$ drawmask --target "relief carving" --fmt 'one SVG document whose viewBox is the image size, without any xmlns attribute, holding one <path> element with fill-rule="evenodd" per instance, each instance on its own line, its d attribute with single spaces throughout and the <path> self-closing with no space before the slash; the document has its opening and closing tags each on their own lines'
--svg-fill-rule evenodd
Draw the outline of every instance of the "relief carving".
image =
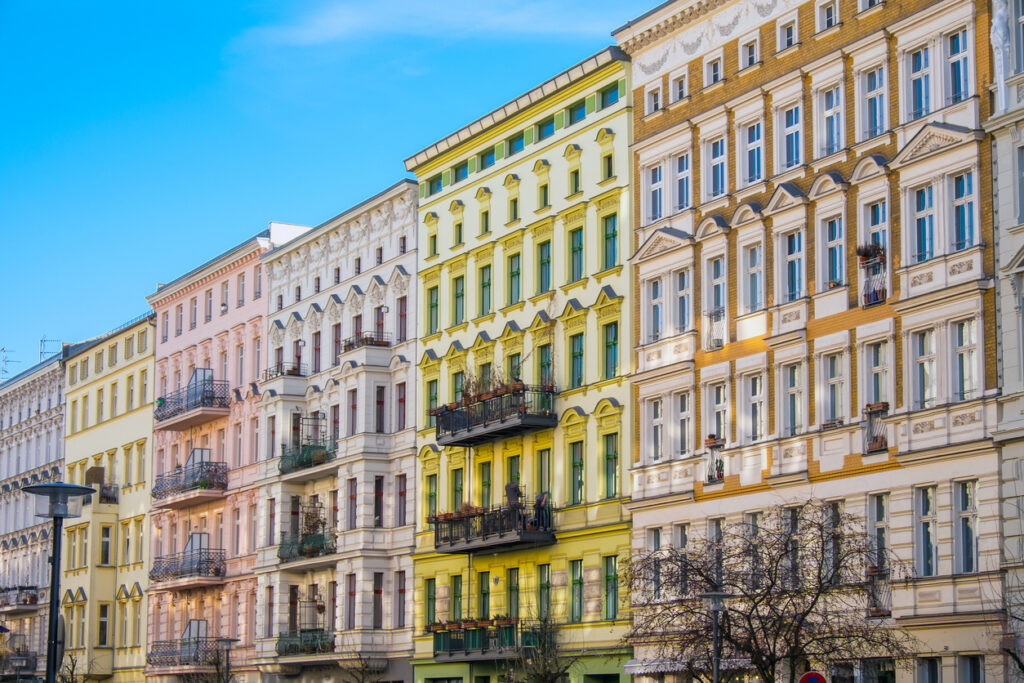
<svg viewBox="0 0 1024 683">
<path fill-rule="evenodd" d="M 949 273 L 952 276 L 971 271 L 974 267 L 974 262 L 969 260 L 967 261 L 959 262 L 950 266 Z"/>
<path fill-rule="evenodd" d="M 911 286 L 919 286 L 933 281 L 934 277 L 932 272 L 928 271 L 914 276 L 911 281 Z"/>
<path fill-rule="evenodd" d="M 926 433 L 932 431 L 937 428 L 934 421 L 918 422 L 913 427 L 913 434 L 919 434 Z"/>
</svg>

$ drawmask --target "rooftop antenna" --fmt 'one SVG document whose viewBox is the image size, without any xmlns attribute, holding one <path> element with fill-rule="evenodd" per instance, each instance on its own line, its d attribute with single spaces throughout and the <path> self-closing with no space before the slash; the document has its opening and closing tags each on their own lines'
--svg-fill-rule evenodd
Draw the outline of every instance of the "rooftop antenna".
<svg viewBox="0 0 1024 683">
<path fill-rule="evenodd" d="M 7 363 L 16 363 L 21 362 L 13 359 L 8 359 L 8 349 L 5 347 L 0 347 L 0 381 L 7 379 L 8 374 Z"/>
<path fill-rule="evenodd" d="M 42 362 L 48 357 L 56 354 L 60 352 L 61 343 L 60 340 L 46 339 L 44 334 L 40 340 L 39 349 L 39 361 Z M 57 345 L 57 351 L 52 351 L 48 350 L 48 347 L 52 348 L 53 345 Z"/>
</svg>

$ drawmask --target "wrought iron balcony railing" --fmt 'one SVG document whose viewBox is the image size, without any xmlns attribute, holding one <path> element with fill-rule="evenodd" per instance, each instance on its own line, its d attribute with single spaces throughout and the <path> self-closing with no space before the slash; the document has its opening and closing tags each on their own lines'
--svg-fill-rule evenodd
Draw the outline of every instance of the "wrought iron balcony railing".
<svg viewBox="0 0 1024 683">
<path fill-rule="evenodd" d="M 152 489 L 152 498 L 160 500 L 194 490 L 227 490 L 228 468 L 225 462 L 211 462 L 207 461 L 192 464 L 157 476 Z"/>
<path fill-rule="evenodd" d="M 160 582 L 173 581 L 185 578 L 220 578 L 225 576 L 226 568 L 226 552 L 222 549 L 215 549 L 203 548 L 155 558 L 149 574 L 150 580 L 154 582 Z"/>
<path fill-rule="evenodd" d="M 323 628 L 306 628 L 282 632 L 278 638 L 275 649 L 279 656 L 292 656 L 302 654 L 325 654 L 334 652 L 334 634 Z"/>
<path fill-rule="evenodd" d="M 863 306 L 867 307 L 886 302 L 887 296 L 887 291 L 886 274 L 884 270 L 876 273 L 867 275 L 864 279 L 864 283 L 862 292 L 863 302 Z"/>
<path fill-rule="evenodd" d="M 372 346 L 389 347 L 392 343 L 392 335 L 379 331 L 370 331 L 361 333 L 350 337 L 342 342 L 342 352 L 347 352 L 365 346 Z"/>
<path fill-rule="evenodd" d="M 31 680 L 33 675 L 37 668 L 38 664 L 38 653 L 32 651 L 22 650 L 6 651 L 0 658 L 0 671 L 6 675 L 10 676 L 14 676 L 16 680 Z"/>
<path fill-rule="evenodd" d="M 89 484 L 97 489 L 97 493 L 84 496 L 83 501 L 84 505 L 92 504 L 94 501 L 100 504 L 117 504 L 119 499 L 119 486 L 116 484 Z"/>
<path fill-rule="evenodd" d="M 867 574 L 868 599 L 867 604 L 868 617 L 883 618 L 891 616 L 892 610 L 892 588 L 889 578 L 889 570 L 884 567 L 869 567 Z"/>
<path fill-rule="evenodd" d="M 225 409 L 230 407 L 230 387 L 228 381 L 203 380 L 171 393 L 157 399 L 154 411 L 154 419 L 158 422 L 170 419 L 197 409 L 206 408 L 220 408 Z"/>
<path fill-rule="evenodd" d="M 864 452 L 869 453 L 885 451 L 888 447 L 886 427 L 884 419 L 888 412 L 890 405 L 886 402 L 879 402 L 867 405 L 864 410 L 866 416 L 864 436 Z"/>
<path fill-rule="evenodd" d="M 265 381 L 282 376 L 303 377 L 308 376 L 308 365 L 297 362 L 281 362 L 273 365 L 265 370 L 262 379 Z"/>
<path fill-rule="evenodd" d="M 318 466 L 334 459 L 336 455 L 335 451 L 325 443 L 311 443 L 288 449 L 283 449 L 279 465 L 279 473 L 288 474 L 300 470 Z"/>
<path fill-rule="evenodd" d="M 502 389 L 482 394 L 472 401 L 454 404 L 436 409 L 436 439 L 439 445 L 452 446 L 471 446 L 539 429 L 556 427 L 557 418 L 554 408 L 556 389 L 552 386 L 529 386 L 519 383 Z"/>
<path fill-rule="evenodd" d="M 7 612 L 22 610 L 34 610 L 38 604 L 39 596 L 39 592 L 37 586 L 17 586 L 13 587 L 0 587 L 0 611 Z"/>
<path fill-rule="evenodd" d="M 504 623 L 500 620 L 480 619 L 478 620 L 465 620 L 458 624 L 454 624 L 433 633 L 433 649 L 435 659 L 456 662 L 496 660 L 511 659 L 517 657 L 524 648 L 538 647 L 542 633 L 538 628 L 522 625 L 518 619 L 506 621 L 511 623 Z"/>
<path fill-rule="evenodd" d="M 281 542 L 278 549 L 278 557 L 283 562 L 288 562 L 303 558 L 311 558 L 333 554 L 336 550 L 336 533 L 332 530 L 308 534 L 295 534 L 283 533 Z"/>
<path fill-rule="evenodd" d="M 710 311 L 705 314 L 705 351 L 712 351 L 720 349 L 725 346 L 727 331 L 728 331 L 724 308 L 718 308 Z"/>
<path fill-rule="evenodd" d="M 205 637 L 201 638 L 185 638 L 153 642 L 147 655 L 147 664 L 154 667 L 205 666 L 214 666 L 223 655 L 223 647 L 218 642 L 218 638 Z"/>
<path fill-rule="evenodd" d="M 542 502 L 538 501 L 529 506 L 508 504 L 494 508 L 468 508 L 462 511 L 450 513 L 442 513 L 428 520 L 434 525 L 435 537 L 435 548 L 438 552 L 463 553 L 485 550 L 498 550 L 555 543 L 553 528 L 552 508 L 549 500 L 545 497 Z"/>
</svg>

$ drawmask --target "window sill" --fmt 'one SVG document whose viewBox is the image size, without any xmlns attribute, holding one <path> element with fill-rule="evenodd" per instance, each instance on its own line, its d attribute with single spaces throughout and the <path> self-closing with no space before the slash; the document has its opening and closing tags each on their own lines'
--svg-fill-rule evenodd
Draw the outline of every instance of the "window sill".
<svg viewBox="0 0 1024 683">
<path fill-rule="evenodd" d="M 603 187 L 609 185 L 614 184 L 617 179 L 617 175 L 612 175 L 598 182 L 597 185 Z"/>
<path fill-rule="evenodd" d="M 588 278 L 585 276 L 581 278 L 572 282 L 567 283 L 560 288 L 562 292 L 567 293 L 574 290 L 579 289 L 584 287 L 588 281 Z"/>
<path fill-rule="evenodd" d="M 441 330 L 433 333 L 426 335 L 421 339 L 425 343 L 431 343 L 436 342 L 441 340 L 442 334 Z"/>
<path fill-rule="evenodd" d="M 736 191 L 733 195 L 738 203 L 745 201 L 749 197 L 753 195 L 762 193 L 767 190 L 767 183 L 762 180 L 752 182 L 752 183 Z"/>
<path fill-rule="evenodd" d="M 475 318 L 471 321 L 474 325 L 478 325 L 486 323 L 492 321 L 495 317 L 496 313 L 493 311 L 482 315 Z"/>
<path fill-rule="evenodd" d="M 849 157 L 849 149 L 843 148 L 826 156 L 820 157 L 811 162 L 812 167 L 817 174 L 821 169 L 834 164 L 845 163 Z"/>
<path fill-rule="evenodd" d="M 843 24 L 842 22 L 839 22 L 827 28 L 817 31 L 812 37 L 816 41 L 839 32 Z"/>
<path fill-rule="evenodd" d="M 554 289 L 550 289 L 539 293 L 529 298 L 529 301 L 532 305 L 545 300 L 550 300 L 554 295 Z"/>
<path fill-rule="evenodd" d="M 689 102 L 690 98 L 689 94 L 684 96 L 669 103 L 665 108 L 669 110 L 685 104 Z"/>
<path fill-rule="evenodd" d="M 858 20 L 864 18 L 881 10 L 886 4 L 885 0 L 881 0 L 874 5 L 860 10 L 854 15 Z"/>
<path fill-rule="evenodd" d="M 624 267 L 620 264 L 604 270 L 597 273 L 593 276 L 599 283 L 606 279 L 620 275 Z"/>
<path fill-rule="evenodd" d="M 792 45 L 782 49 L 775 52 L 774 56 L 777 58 L 790 53 L 795 53 L 801 45 L 801 42 L 797 42 Z"/>
<path fill-rule="evenodd" d="M 552 206 L 549 202 L 549 204 L 542 206 L 538 207 L 534 212 L 535 216 L 542 216 L 546 214 L 551 212 Z"/>
<path fill-rule="evenodd" d="M 873 149 L 889 144 L 891 140 L 890 132 L 887 130 L 882 133 L 873 137 L 864 139 L 856 143 L 851 149 L 859 156 L 863 156 L 867 152 Z"/>
<path fill-rule="evenodd" d="M 762 65 L 764 61 L 758 60 L 752 64 L 745 66 L 738 70 L 737 75 L 745 75 L 749 73 L 753 72 L 759 69 Z"/>
<path fill-rule="evenodd" d="M 727 79 L 723 77 L 719 80 L 713 83 L 709 84 L 705 84 L 700 92 L 702 94 L 706 94 L 711 92 L 722 87 Z"/>
<path fill-rule="evenodd" d="M 567 201 L 571 201 L 580 198 L 583 194 L 583 190 L 577 190 L 577 191 L 566 196 L 565 199 Z"/>
<path fill-rule="evenodd" d="M 663 107 L 660 108 L 650 113 L 646 113 L 642 118 L 643 121 L 648 121 L 657 118 L 663 114 L 667 110 Z"/>
<path fill-rule="evenodd" d="M 806 174 L 806 166 L 799 164 L 780 173 L 771 178 L 772 183 L 777 186 L 783 183 L 804 178 Z"/>
<path fill-rule="evenodd" d="M 723 195 L 723 196 L 708 200 L 701 204 L 699 208 L 700 211 L 705 214 L 718 209 L 725 207 L 729 204 L 730 198 L 729 194 L 727 193 Z"/>
<path fill-rule="evenodd" d="M 508 305 L 498 310 L 504 315 L 506 315 L 523 309 L 525 305 L 525 301 L 519 301 Z"/>
<path fill-rule="evenodd" d="M 512 220 L 505 223 L 505 227 L 511 228 L 520 224 L 521 220 L 520 218 L 517 218 Z"/>
</svg>

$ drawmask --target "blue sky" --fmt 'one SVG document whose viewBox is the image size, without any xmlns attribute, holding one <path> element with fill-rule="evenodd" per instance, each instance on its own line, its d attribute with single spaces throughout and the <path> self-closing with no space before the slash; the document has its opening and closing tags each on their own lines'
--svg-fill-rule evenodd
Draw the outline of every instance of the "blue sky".
<svg viewBox="0 0 1024 683">
<path fill-rule="evenodd" d="M 657 0 L 561 0 L 556 3 L 508 0 L 450 0 L 440 3 L 388 0 L 368 3 L 351 0 L 156 3 L 130 0 L 29 2 L 0 0 L 0 225 L 0 345 L 9 349 L 11 375 L 37 362 L 40 337 L 73 341 L 99 334 L 147 310 L 145 296 L 166 281 L 265 228 L 270 220 L 314 225 L 405 177 L 402 159 L 611 43 L 610 31 L 650 8 Z"/>
</svg>

